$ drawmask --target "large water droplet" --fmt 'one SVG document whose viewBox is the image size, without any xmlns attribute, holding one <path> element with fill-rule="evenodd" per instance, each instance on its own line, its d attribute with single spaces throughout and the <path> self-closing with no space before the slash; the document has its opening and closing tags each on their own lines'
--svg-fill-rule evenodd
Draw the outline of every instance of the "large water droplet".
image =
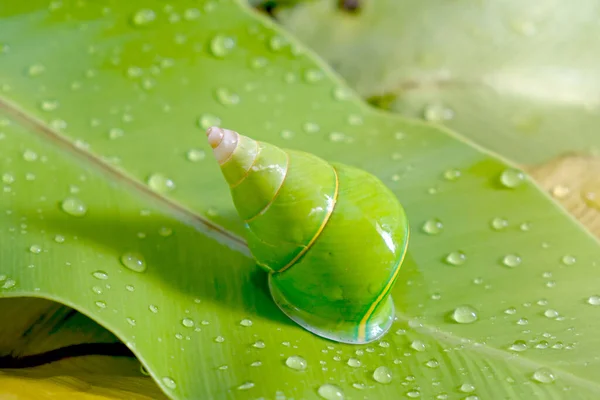
<svg viewBox="0 0 600 400">
<path fill-rule="evenodd" d="M 500 182 L 504 187 L 509 188 L 516 188 L 524 182 L 525 178 L 525 174 L 521 171 L 517 169 L 511 168 L 507 168 L 501 173 L 500 178 Z"/>
<path fill-rule="evenodd" d="M 471 392 L 475 391 L 475 387 L 473 384 L 469 383 L 463 383 L 459 388 L 460 391 L 464 393 L 471 393 Z"/>
<path fill-rule="evenodd" d="M 217 35 L 211 39 L 209 46 L 210 51 L 212 55 L 218 58 L 223 58 L 231 52 L 235 48 L 236 44 L 234 39 L 230 37 L 221 35 Z"/>
<path fill-rule="evenodd" d="M 161 193 L 165 193 L 171 191 L 175 189 L 175 183 L 164 175 L 159 173 L 154 173 L 148 178 L 147 182 L 150 188 L 155 191 Z"/>
<path fill-rule="evenodd" d="M 425 343 L 419 340 L 415 340 L 411 343 L 410 347 L 419 352 L 424 351 L 426 347 Z"/>
<path fill-rule="evenodd" d="M 410 398 L 417 398 L 421 396 L 421 395 L 420 391 L 416 389 L 412 389 L 406 393 L 406 396 Z"/>
<path fill-rule="evenodd" d="M 253 325 L 253 324 L 252 320 L 248 319 L 244 319 L 240 321 L 240 325 L 245 327 L 249 327 Z"/>
<path fill-rule="evenodd" d="M 219 88 L 215 90 L 215 96 L 217 101 L 221 104 L 226 106 L 237 105 L 240 101 L 240 96 L 236 93 L 232 91 L 227 88 Z"/>
<path fill-rule="evenodd" d="M 305 370 L 307 367 L 307 361 L 303 358 L 299 356 L 291 356 L 287 358 L 285 362 L 288 367 L 297 370 Z"/>
<path fill-rule="evenodd" d="M 542 368 L 535 371 L 532 376 L 533 380 L 537 381 L 537 382 L 546 384 L 551 383 L 555 381 L 555 376 L 550 370 L 545 368 Z"/>
<path fill-rule="evenodd" d="M 75 197 L 69 197 L 62 201 L 61 205 L 61 209 L 66 213 L 72 216 L 79 217 L 84 216 L 87 212 L 87 207 L 85 203 L 79 199 Z"/>
<path fill-rule="evenodd" d="M 126 252 L 121 256 L 120 260 L 122 264 L 129 269 L 136 272 L 144 272 L 147 266 L 143 256 L 136 252 Z"/>
<path fill-rule="evenodd" d="M 101 300 L 97 301 L 96 300 L 95 304 L 98 308 L 103 309 L 104 309 L 108 306 L 107 305 L 104 301 L 99 301 Z"/>
<path fill-rule="evenodd" d="M 338 386 L 331 384 L 324 384 L 319 387 L 317 392 L 319 396 L 326 400 L 344 400 L 344 394 L 342 390 Z"/>
<path fill-rule="evenodd" d="M 522 352 L 528 349 L 528 347 L 527 343 L 523 340 L 515 340 L 509 347 L 509 349 L 516 352 Z"/>
<path fill-rule="evenodd" d="M 132 19 L 132 23 L 136 26 L 143 26 L 148 25 L 156 20 L 156 15 L 154 11 L 150 9 L 140 9 L 134 13 Z"/>
<path fill-rule="evenodd" d="M 558 311 L 557 311 L 553 309 L 548 309 L 544 311 L 544 316 L 550 319 L 554 319 L 558 317 L 559 315 Z"/>
<path fill-rule="evenodd" d="M 219 336 L 215 337 L 214 341 L 218 343 L 223 343 L 225 340 L 226 339 L 222 336 Z"/>
<path fill-rule="evenodd" d="M 587 303 L 594 306 L 599 306 L 600 304 L 600 296 L 596 295 L 592 295 L 594 296 L 590 296 L 587 300 Z"/>
<path fill-rule="evenodd" d="M 34 244 L 29 247 L 29 251 L 34 254 L 38 254 L 42 252 L 42 249 L 40 245 Z"/>
<path fill-rule="evenodd" d="M 158 311 L 158 307 L 155 305 L 152 304 L 148 306 L 149 310 L 153 313 L 157 313 Z"/>
<path fill-rule="evenodd" d="M 259 340 L 260 341 L 256 341 L 253 345 L 253 347 L 258 348 L 260 349 L 265 348 L 265 344 L 264 342 Z"/>
<path fill-rule="evenodd" d="M 477 311 L 473 307 L 466 305 L 463 306 L 460 306 L 455 309 L 452 314 L 452 319 L 458 323 L 465 324 L 476 322 L 478 318 Z"/>
<path fill-rule="evenodd" d="M 503 265 L 512 268 L 519 266 L 521 263 L 521 257 L 515 254 L 508 254 L 503 257 L 502 262 Z"/>
<path fill-rule="evenodd" d="M 435 218 L 431 218 L 424 223 L 422 227 L 423 232 L 424 232 L 430 235 L 436 235 L 442 232 L 443 228 L 443 224 L 439 219 Z"/>
<path fill-rule="evenodd" d="M 387 384 L 391 382 L 392 380 L 392 373 L 390 369 L 384 366 L 379 366 L 381 367 L 376 368 L 374 372 L 373 373 L 373 379 L 378 382 L 380 383 Z"/>
<path fill-rule="evenodd" d="M 349 358 L 347 362 L 347 365 L 351 367 L 356 368 L 361 366 L 361 361 L 355 358 Z"/>
<path fill-rule="evenodd" d="M 445 259 L 446 262 L 451 265 L 458 266 L 464 264 L 466 260 L 466 256 L 463 252 L 459 251 L 455 251 L 448 254 Z"/>
<path fill-rule="evenodd" d="M 439 362 L 435 359 L 431 359 L 427 361 L 425 365 L 430 368 L 437 368 L 439 366 Z"/>
<path fill-rule="evenodd" d="M 191 318 L 184 318 L 181 322 L 183 326 L 189 328 L 194 327 L 195 323 L 194 322 Z"/>
<path fill-rule="evenodd" d="M 10 289 L 16 286 L 16 281 L 13 279 L 7 278 L 9 279 L 6 279 L 1 287 L 1 289 Z"/>
<path fill-rule="evenodd" d="M 171 378 L 169 377 L 163 377 L 161 380 L 164 385 L 168 388 L 171 389 L 175 389 L 177 386 L 176 382 Z"/>
</svg>

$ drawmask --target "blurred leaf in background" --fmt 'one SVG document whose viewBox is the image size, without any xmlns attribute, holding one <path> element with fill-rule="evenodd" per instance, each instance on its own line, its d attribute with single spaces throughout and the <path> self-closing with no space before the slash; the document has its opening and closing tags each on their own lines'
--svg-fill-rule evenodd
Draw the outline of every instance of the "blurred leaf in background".
<svg viewBox="0 0 600 400">
<path fill-rule="evenodd" d="M 575 4 L 557 0 L 543 0 L 528 2 L 518 0 L 500 1 L 462 0 L 444 1 L 356 0 L 361 9 L 350 12 L 336 0 L 297 2 L 292 8 L 287 1 L 272 9 L 277 20 L 335 68 L 361 96 L 378 107 L 395 111 L 403 115 L 445 124 L 478 143 L 521 164 L 539 164 L 567 152 L 575 151 L 596 154 L 600 151 L 600 26 L 598 22 L 600 3 L 595 0 L 582 0 Z"/>
</svg>

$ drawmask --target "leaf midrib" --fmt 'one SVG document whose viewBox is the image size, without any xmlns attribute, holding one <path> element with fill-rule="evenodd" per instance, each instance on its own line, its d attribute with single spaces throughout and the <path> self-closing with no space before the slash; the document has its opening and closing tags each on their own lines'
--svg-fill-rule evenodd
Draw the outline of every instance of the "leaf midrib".
<svg viewBox="0 0 600 400">
<path fill-rule="evenodd" d="M 44 139 L 52 145 L 77 157 L 107 177 L 122 184 L 132 190 L 158 203 L 165 209 L 169 210 L 172 215 L 182 222 L 195 228 L 199 231 L 220 240 L 236 251 L 250 257 L 250 253 L 246 241 L 233 233 L 207 219 L 191 209 L 172 199 L 152 190 L 146 185 L 124 171 L 109 164 L 96 154 L 75 145 L 69 138 L 53 129 L 37 117 L 27 112 L 22 108 L 0 95 L 0 111 L 23 126 L 30 128 L 30 132 Z"/>
</svg>

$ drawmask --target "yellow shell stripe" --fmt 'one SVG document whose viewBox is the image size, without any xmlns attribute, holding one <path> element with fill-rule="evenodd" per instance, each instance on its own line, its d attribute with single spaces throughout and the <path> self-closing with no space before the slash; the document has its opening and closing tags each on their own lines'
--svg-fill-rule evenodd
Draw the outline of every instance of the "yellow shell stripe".
<svg viewBox="0 0 600 400">
<path fill-rule="evenodd" d="M 250 172 L 256 163 L 259 157 L 260 151 L 261 149 L 258 141 L 256 141 L 256 154 L 254 159 L 248 170 L 246 170 L 244 174 L 241 178 L 240 180 L 233 184 L 230 184 L 230 189 L 233 189 L 243 182 L 248 176 Z M 232 154 L 230 157 L 233 157 L 233 152 Z"/>
<path fill-rule="evenodd" d="M 333 205 L 329 213 L 327 214 L 317 232 L 311 239 L 309 243 L 286 265 L 278 271 L 274 271 L 273 273 L 279 273 L 283 272 L 288 269 L 292 266 L 307 252 L 317 239 L 327 224 L 332 214 L 335 209 L 337 202 L 339 187 L 339 180 L 337 172 L 335 168 L 336 167 L 332 167 L 335 177 L 335 189 L 333 199 Z"/>
<path fill-rule="evenodd" d="M 366 333 L 367 325 L 368 321 L 379 304 L 386 296 L 391 289 L 395 281 L 400 270 L 400 268 L 406 255 L 406 251 L 408 244 L 410 234 L 410 230 L 407 228 L 407 235 L 404 248 L 402 254 L 402 256 L 396 266 L 392 276 L 386 285 L 383 290 L 371 305 L 359 323 L 358 328 L 358 332 L 357 336 L 359 341 L 364 341 L 366 337 Z"/>
<path fill-rule="evenodd" d="M 290 165 L 290 158 L 289 153 L 285 152 L 287 158 L 286 159 L 286 168 L 285 173 L 279 187 L 278 188 L 266 206 L 256 214 L 253 216 L 245 220 L 246 223 L 248 223 L 266 212 L 276 199 L 282 188 L 285 183 L 289 169 Z"/>
</svg>

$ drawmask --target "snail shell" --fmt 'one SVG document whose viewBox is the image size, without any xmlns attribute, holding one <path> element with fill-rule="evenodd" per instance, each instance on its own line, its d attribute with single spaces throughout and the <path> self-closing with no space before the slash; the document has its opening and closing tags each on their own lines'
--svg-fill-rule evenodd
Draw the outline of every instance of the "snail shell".
<svg viewBox="0 0 600 400">
<path fill-rule="evenodd" d="M 246 225 L 249 248 L 258 265 L 269 272 L 269 288 L 274 301 L 287 316 L 306 329 L 322 337 L 345 343 L 368 343 L 381 337 L 392 325 L 394 314 L 394 307 L 390 294 L 407 248 L 409 232 L 407 220 L 403 209 L 395 196 L 379 179 L 362 170 L 342 164 L 330 163 L 309 153 L 282 149 L 270 144 L 253 140 L 234 131 L 213 127 L 207 130 L 208 140 L 230 189 L 235 207 Z"/>
</svg>

